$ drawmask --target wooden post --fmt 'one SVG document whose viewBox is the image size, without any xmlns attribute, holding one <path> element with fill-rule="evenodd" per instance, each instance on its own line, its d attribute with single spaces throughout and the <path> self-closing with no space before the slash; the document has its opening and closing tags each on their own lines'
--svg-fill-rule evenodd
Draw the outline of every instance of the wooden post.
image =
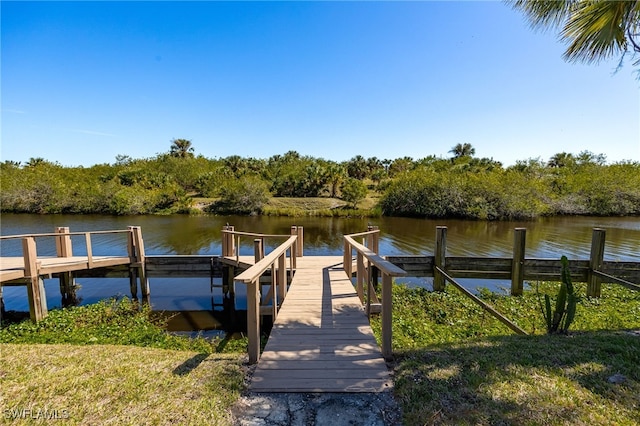
<svg viewBox="0 0 640 426">
<path fill-rule="evenodd" d="M 370 244 L 369 249 L 377 254 L 379 254 L 379 232 L 374 232 L 376 233 L 370 234 Z M 378 231 L 380 227 L 376 226 L 369 225 L 367 228 L 367 231 Z"/>
<path fill-rule="evenodd" d="M 236 239 L 234 234 L 229 232 L 228 237 L 228 244 L 227 248 L 229 253 L 229 256 L 232 257 L 236 255 L 236 251 L 240 249 L 238 248 L 240 247 L 236 248 Z M 232 232 L 235 230 L 235 226 L 227 226 L 227 229 Z"/>
<path fill-rule="evenodd" d="M 376 233 L 371 234 L 371 244 L 370 249 L 377 254 L 379 254 L 379 232 L 374 232 Z M 378 268 L 374 265 L 370 265 L 370 270 L 371 268 L 370 275 L 372 284 L 374 289 L 378 289 Z M 379 227 L 378 226 L 374 226 L 368 225 L 368 231 L 378 231 Z"/>
<path fill-rule="evenodd" d="M 392 277 L 387 274 L 382 274 L 382 309 L 381 314 L 382 330 L 382 351 L 383 357 L 387 360 L 392 360 Z"/>
<path fill-rule="evenodd" d="M 275 322 L 277 318 L 278 308 L 278 302 L 279 290 L 278 285 L 277 278 L 276 261 L 271 266 L 271 293 L 272 301 L 271 299 L 272 307 L 272 322 Z"/>
<path fill-rule="evenodd" d="M 222 228 L 221 237 L 221 253 L 223 257 L 228 257 L 228 234 L 225 232 L 228 228 L 225 224 Z"/>
<path fill-rule="evenodd" d="M 69 236 L 70 228 L 68 227 L 55 227 L 55 233 L 64 234 L 68 235 L 62 235 L 56 237 L 56 252 L 58 257 L 72 257 L 72 244 L 70 234 Z"/>
<path fill-rule="evenodd" d="M 352 268 L 352 252 L 351 245 L 344 239 L 343 262 L 343 267 L 346 273 L 351 281 L 353 273 Z"/>
<path fill-rule="evenodd" d="M 511 284 L 511 295 L 517 296 L 523 294 L 524 263 L 525 257 L 526 228 L 515 228 L 512 265 Z"/>
<path fill-rule="evenodd" d="M 72 272 L 60 272 L 59 277 L 60 292 L 61 294 L 63 307 L 72 306 L 77 306 L 79 303 L 76 292 L 77 288 Z M 56 236 L 55 240 L 56 244 L 56 251 L 57 257 L 72 257 L 72 244 L 69 232 L 70 232 L 69 227 L 55 227 L 55 233 L 66 234 L 64 235 Z"/>
<path fill-rule="evenodd" d="M 31 319 L 36 322 L 46 317 L 48 313 L 45 293 L 44 282 L 39 276 L 38 271 L 36 243 L 34 237 L 26 237 L 22 240 L 23 246 L 23 252 L 25 271 L 24 277 L 31 279 L 27 286 L 30 312 Z"/>
<path fill-rule="evenodd" d="M 436 226 L 436 240 L 434 262 L 434 268 L 433 291 L 444 291 L 446 282 L 444 276 L 435 268 L 438 267 L 444 270 L 445 268 L 446 244 L 447 226 Z"/>
<path fill-rule="evenodd" d="M 292 267 L 294 270 L 297 266 L 297 262 L 296 259 L 298 255 L 298 250 L 299 236 L 298 238 L 294 244 L 293 243 L 290 250 L 291 262 Z M 291 226 L 291 235 L 295 235 L 298 236 L 297 226 Z"/>
<path fill-rule="evenodd" d="M 358 250 L 357 254 L 357 258 L 356 281 L 356 287 L 357 293 L 362 303 L 364 303 L 364 295 L 363 284 L 365 273 L 364 256 Z"/>
<path fill-rule="evenodd" d="M 147 300 L 150 293 L 149 282 L 146 275 L 145 264 L 145 252 L 141 229 L 141 226 L 132 226 L 128 228 L 132 231 L 133 236 L 135 257 L 137 272 L 139 276 L 141 292 L 143 300 Z"/>
<path fill-rule="evenodd" d="M 254 257 L 255 263 L 258 263 L 264 256 L 263 239 L 259 238 L 255 238 L 257 239 L 254 239 Z"/>
<path fill-rule="evenodd" d="M 224 232 L 222 239 L 222 257 L 233 257 L 235 254 L 235 239 L 233 233 Z M 234 230 L 234 226 L 227 225 L 223 226 L 223 230 L 233 232 Z"/>
<path fill-rule="evenodd" d="M 248 349 L 249 363 L 254 364 L 258 362 L 260 351 L 260 310 L 259 277 L 258 279 L 247 284 L 247 323 Z"/>
<path fill-rule="evenodd" d="M 304 236 L 303 227 L 301 226 L 297 226 L 297 235 L 298 237 L 297 242 L 297 246 L 298 248 L 297 253 L 299 257 L 303 257 L 304 255 Z"/>
<path fill-rule="evenodd" d="M 279 301 L 281 305 L 287 293 L 287 286 L 286 261 L 286 257 L 284 253 L 278 258 L 277 280 Z"/>
<path fill-rule="evenodd" d="M 601 271 L 603 265 L 605 242 L 605 238 L 606 230 L 599 228 L 593 228 L 590 258 L 590 270 L 588 275 L 587 292 L 587 297 L 601 297 L 601 278 L 591 272 L 592 271 Z"/>
</svg>

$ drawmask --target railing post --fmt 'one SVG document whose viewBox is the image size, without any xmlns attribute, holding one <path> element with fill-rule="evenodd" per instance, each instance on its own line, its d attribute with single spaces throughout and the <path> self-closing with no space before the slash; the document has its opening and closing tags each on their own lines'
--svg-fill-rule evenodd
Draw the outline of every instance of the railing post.
<svg viewBox="0 0 640 426">
<path fill-rule="evenodd" d="M 234 231 L 234 226 L 227 225 L 223 226 L 223 231 L 230 231 L 230 232 L 224 232 L 222 239 L 222 253 L 223 257 L 233 257 L 235 254 L 235 250 L 234 243 L 235 241 L 233 233 L 229 233 Z"/>
<path fill-rule="evenodd" d="M 524 262 L 525 258 L 526 228 L 515 228 L 512 265 L 511 284 L 511 295 L 523 295 Z"/>
<path fill-rule="evenodd" d="M 297 229 L 298 240 L 296 242 L 297 247 L 298 251 L 298 256 L 303 258 L 304 254 L 304 229 L 302 226 L 298 226 Z"/>
<path fill-rule="evenodd" d="M 276 262 L 274 261 L 271 265 L 271 286 L 270 290 L 272 298 L 271 303 L 272 301 L 272 321 L 275 322 L 277 318 L 278 308 L 278 303 L 279 291 L 277 279 L 277 271 Z"/>
<path fill-rule="evenodd" d="M 356 282 L 356 287 L 357 293 L 362 303 L 365 303 L 364 296 L 363 283 L 365 275 L 365 271 L 364 258 L 363 254 L 358 251 L 357 254 Z"/>
<path fill-rule="evenodd" d="M 371 234 L 370 235 L 370 239 L 369 243 L 370 243 L 369 249 L 377 254 L 379 254 L 379 232 L 375 232 Z M 368 231 L 378 231 L 380 227 L 376 226 L 368 225 L 367 230 Z"/>
<path fill-rule="evenodd" d="M 351 246 L 348 241 L 344 239 L 343 262 L 343 267 L 346 273 L 351 281 L 353 273 L 352 268 L 352 251 Z"/>
<path fill-rule="evenodd" d="M 392 360 L 392 277 L 387 274 L 382 274 L 382 305 L 381 309 L 382 335 L 382 356 L 387 360 Z"/>
<path fill-rule="evenodd" d="M 142 297 L 144 302 L 148 302 L 148 298 L 150 293 L 149 288 L 149 282 L 146 276 L 145 263 L 145 250 L 140 226 L 128 226 L 128 251 L 131 263 L 129 275 L 130 283 L 130 291 L 133 299 L 137 301 L 137 280 L 139 277 Z M 87 232 L 87 250 L 90 257 L 91 247 L 90 234 Z"/>
<path fill-rule="evenodd" d="M 296 268 L 297 267 L 297 263 L 296 259 L 298 256 L 298 245 L 299 241 L 297 239 L 296 242 L 292 244 L 290 252 L 292 268 Z M 297 226 L 291 226 L 291 235 L 294 235 L 298 236 Z"/>
<path fill-rule="evenodd" d="M 440 267 L 443 271 L 445 268 L 446 242 L 447 226 L 436 226 L 436 240 L 434 261 L 434 270 L 433 291 L 444 291 L 446 282 L 444 276 L 435 267 Z"/>
<path fill-rule="evenodd" d="M 593 228 L 590 258 L 590 270 L 588 274 L 587 297 L 601 297 L 601 279 L 590 271 L 601 271 L 604 257 L 605 238 L 606 230 L 599 228 Z"/>
<path fill-rule="evenodd" d="M 248 348 L 249 364 L 254 364 L 258 362 L 260 351 L 260 307 L 259 278 L 247 284 L 247 322 Z"/>
<path fill-rule="evenodd" d="M 76 292 L 77 287 L 72 272 L 61 272 L 59 275 L 59 284 L 63 307 L 72 306 L 77 306 L 79 303 Z M 70 227 L 55 227 L 55 233 L 67 235 L 56 236 L 55 240 L 56 244 L 56 253 L 58 257 L 69 257 L 73 256 L 72 251 L 72 244 L 70 235 L 68 235 L 70 231 Z"/>
<path fill-rule="evenodd" d="M 72 257 L 72 244 L 70 235 L 68 235 L 70 231 L 70 227 L 55 227 L 55 233 L 64 234 L 56 237 L 56 252 L 58 257 Z"/>
<path fill-rule="evenodd" d="M 284 302 L 287 292 L 287 287 L 286 262 L 286 256 L 284 252 L 278 259 L 277 279 L 278 289 L 278 293 L 280 303 Z"/>
<path fill-rule="evenodd" d="M 379 254 L 379 232 L 373 232 L 370 236 L 371 240 L 370 241 L 370 249 L 377 254 Z M 372 285 L 376 290 L 378 287 L 378 268 L 374 265 L 370 265 L 370 276 Z M 368 225 L 368 231 L 378 231 L 380 227 L 376 226 Z"/>
<path fill-rule="evenodd" d="M 24 277 L 31 279 L 27 287 L 28 293 L 30 316 L 35 323 L 48 315 L 44 282 L 40 277 L 38 271 L 36 243 L 34 237 L 26 237 L 22 240 L 23 246 L 23 253 L 25 272 Z"/>
<path fill-rule="evenodd" d="M 264 259 L 264 254 L 263 239 L 259 238 L 255 238 L 257 239 L 254 239 L 254 257 L 255 263 L 258 263 L 263 257 Z"/>
</svg>

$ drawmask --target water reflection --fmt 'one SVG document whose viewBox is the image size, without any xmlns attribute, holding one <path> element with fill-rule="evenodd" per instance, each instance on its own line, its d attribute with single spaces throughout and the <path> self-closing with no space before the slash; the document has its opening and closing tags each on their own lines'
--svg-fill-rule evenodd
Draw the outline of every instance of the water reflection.
<svg viewBox="0 0 640 426">
<path fill-rule="evenodd" d="M 438 220 L 384 217 L 372 219 L 346 218 L 300 218 L 221 216 L 140 216 L 124 217 L 89 215 L 23 215 L 3 214 L 0 223 L 1 235 L 7 235 L 52 232 L 56 227 L 67 226 L 72 232 L 123 229 L 129 226 L 141 226 L 146 250 L 148 255 L 179 254 L 192 255 L 196 254 L 217 255 L 221 254 L 221 229 L 227 223 L 234 225 L 236 230 L 269 234 L 289 234 L 292 225 L 304 226 L 304 255 L 342 255 L 343 235 L 365 231 L 368 224 L 375 225 L 381 229 L 380 250 L 382 255 L 432 255 L 434 251 L 436 226 L 447 226 L 447 253 L 451 256 L 480 256 L 511 257 L 514 231 L 518 227 L 526 228 L 526 258 L 558 258 L 565 254 L 571 259 L 589 259 L 592 228 L 598 227 L 606 229 L 605 259 L 617 261 L 640 261 L 640 217 L 605 218 L 583 217 L 564 217 L 542 218 L 531 221 L 490 222 L 461 220 Z M 231 304 L 217 288 L 212 294 L 209 280 L 161 279 L 151 279 L 151 302 L 155 309 L 171 311 L 200 311 L 221 312 Z M 129 294 L 129 279 L 77 279 L 82 288 L 77 292 L 83 304 L 94 303 L 101 299 Z M 120 255 L 127 252 L 124 237 L 96 237 L 92 238 L 95 255 Z M 7 309 L 28 310 L 25 287 L 8 287 L 4 289 Z M 61 298 L 58 280 L 45 280 L 48 307 L 61 306 Z M 3 240 L 0 247 L 1 256 L 21 256 L 22 248 L 19 240 Z M 53 237 L 37 241 L 39 255 L 55 255 L 55 243 Z M 238 284 L 232 312 L 246 310 L 244 287 Z M 253 239 L 245 236 L 241 241 L 241 255 L 253 255 Z M 83 237 L 73 238 L 74 254 L 85 253 Z M 266 240 L 267 252 L 282 240 Z M 493 288 L 508 287 L 508 283 L 492 282 Z M 476 281 L 468 286 L 487 285 Z M 415 285 L 430 286 L 422 280 Z M 231 313 L 236 319 L 242 316 Z"/>
</svg>

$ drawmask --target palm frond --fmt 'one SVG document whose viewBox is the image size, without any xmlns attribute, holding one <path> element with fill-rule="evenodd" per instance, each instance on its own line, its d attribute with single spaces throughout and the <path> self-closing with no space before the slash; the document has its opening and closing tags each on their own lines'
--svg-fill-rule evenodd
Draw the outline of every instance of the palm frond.
<svg viewBox="0 0 640 426">
<path fill-rule="evenodd" d="M 567 60 L 574 61 L 596 62 L 621 53 L 627 49 L 627 44 L 625 19 L 629 7 L 637 2 L 611 1 L 584 1 L 579 3 L 561 32 L 561 38 L 570 43 L 564 55 Z"/>
<path fill-rule="evenodd" d="M 506 3 L 511 4 L 514 9 L 522 11 L 529 21 L 532 27 L 537 28 L 558 28 L 562 26 L 571 15 L 572 11 L 580 0 L 565 0 L 549 1 L 527 0 L 507 0 Z"/>
</svg>

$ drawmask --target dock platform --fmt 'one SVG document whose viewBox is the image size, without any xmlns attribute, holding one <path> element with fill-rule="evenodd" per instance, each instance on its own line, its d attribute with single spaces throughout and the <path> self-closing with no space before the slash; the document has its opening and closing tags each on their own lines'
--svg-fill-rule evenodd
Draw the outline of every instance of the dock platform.
<svg viewBox="0 0 640 426">
<path fill-rule="evenodd" d="M 299 259 L 295 274 L 260 359 L 251 379 L 250 390 L 256 392 L 378 392 L 391 390 L 392 383 L 389 371 L 372 331 L 366 314 L 354 287 L 342 266 L 342 256 L 306 256 Z"/>
</svg>

